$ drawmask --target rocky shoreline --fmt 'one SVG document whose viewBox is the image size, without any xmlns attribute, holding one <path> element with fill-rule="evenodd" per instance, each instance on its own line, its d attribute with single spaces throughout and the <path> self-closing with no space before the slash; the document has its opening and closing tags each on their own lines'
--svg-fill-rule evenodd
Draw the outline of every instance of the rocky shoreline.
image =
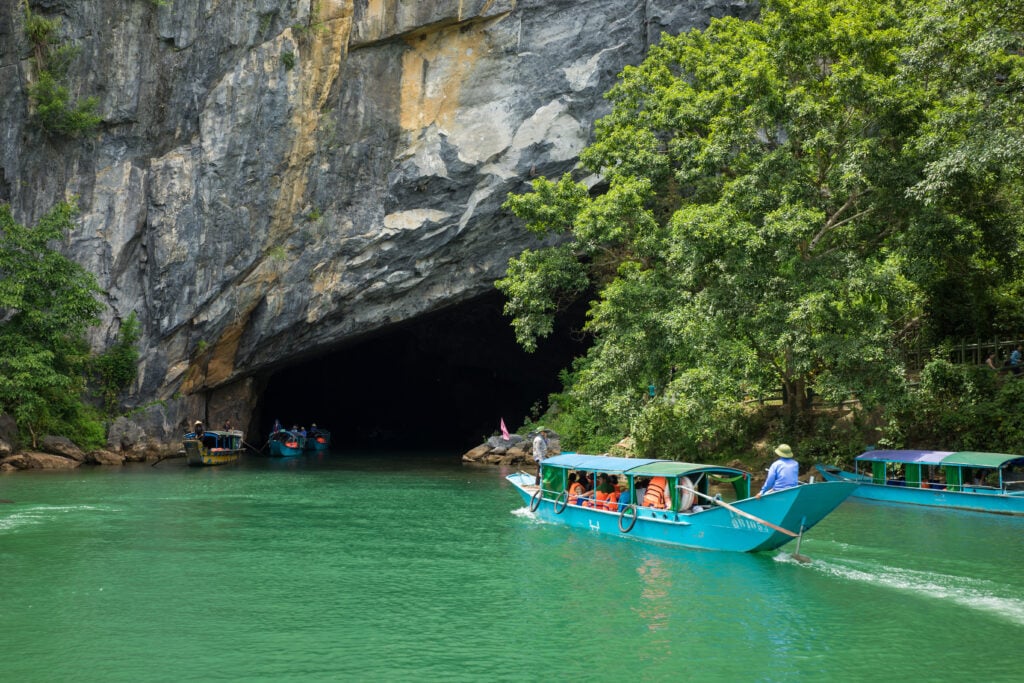
<svg viewBox="0 0 1024 683">
<path fill-rule="evenodd" d="M 177 452 L 169 453 L 151 449 L 121 452 L 99 449 L 86 452 L 65 438 L 61 437 L 47 436 L 40 441 L 38 450 L 22 450 L 14 451 L 7 443 L 0 440 L 0 472 L 41 469 L 46 470 L 61 470 L 74 469 L 83 465 L 119 466 L 133 462 L 157 461 L 164 458 L 177 456 Z"/>
<path fill-rule="evenodd" d="M 121 466 L 127 463 L 153 461 L 176 456 L 179 449 L 144 440 L 139 429 L 139 438 L 117 439 L 117 443 L 108 442 L 111 448 L 85 451 L 65 437 L 48 435 L 39 440 L 37 448 L 27 449 L 18 447 L 17 428 L 13 418 L 4 414 L 0 419 L 0 472 L 40 469 L 47 470 L 61 470 L 74 469 L 83 465 Z M 112 426 L 111 435 L 116 434 Z"/>
</svg>

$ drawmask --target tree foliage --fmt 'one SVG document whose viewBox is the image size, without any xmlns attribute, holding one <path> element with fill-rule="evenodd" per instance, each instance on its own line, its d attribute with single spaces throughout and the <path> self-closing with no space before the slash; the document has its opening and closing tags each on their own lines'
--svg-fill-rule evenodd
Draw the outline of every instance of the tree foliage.
<svg viewBox="0 0 1024 683">
<path fill-rule="evenodd" d="M 835 402 L 855 395 L 867 406 L 898 400 L 905 390 L 899 345 L 914 336 L 932 338 L 963 329 L 963 320 L 942 315 L 951 301 L 957 311 L 993 310 L 999 287 L 1014 282 L 1020 231 L 1021 95 L 1024 91 L 1019 11 L 970 0 L 921 0 L 898 6 L 879 0 L 767 0 L 758 22 L 726 18 L 679 36 L 665 36 L 640 66 L 626 68 L 608 95 L 614 110 L 597 124 L 595 142 L 581 155 L 582 166 L 603 179 L 596 193 L 569 177 L 534 180 L 532 193 L 510 197 L 505 205 L 539 235 L 560 237 L 558 245 L 529 251 L 511 260 L 507 276 L 498 282 L 519 341 L 528 348 L 549 332 L 561 297 L 597 288 L 588 323 L 594 344 L 575 372 L 569 392 L 604 424 L 636 431 L 642 449 L 654 453 L 679 440 L 679 424 L 693 448 L 716 448 L 744 420 L 741 401 L 783 389 L 793 417 L 806 405 L 809 389 Z M 658 386 L 657 401 L 646 401 L 645 386 Z"/>
<path fill-rule="evenodd" d="M 119 400 L 123 392 L 128 389 L 137 376 L 139 352 L 136 344 L 140 338 L 141 332 L 137 316 L 133 311 L 122 323 L 115 342 L 110 348 L 93 360 L 93 366 L 99 378 L 99 385 L 107 415 L 115 414 L 119 406 Z"/>
<path fill-rule="evenodd" d="M 61 40 L 59 33 L 61 23 L 59 18 L 49 19 L 32 12 L 26 0 L 24 4 L 25 19 L 24 32 L 32 44 L 36 73 L 36 80 L 29 85 L 28 93 L 34 107 L 33 118 L 37 125 L 47 134 L 74 137 L 93 131 L 103 120 L 96 112 L 99 102 L 97 97 L 87 97 L 74 102 L 66 82 L 68 70 L 72 61 L 78 55 L 78 49 L 71 43 Z"/>
<path fill-rule="evenodd" d="M 88 350 L 84 342 L 84 334 L 88 327 L 97 323 L 102 304 L 94 297 L 100 291 L 93 275 L 49 246 L 72 229 L 73 205 L 63 202 L 54 207 L 31 228 L 14 221 L 9 205 L 0 205 L 0 412 L 12 414 L 21 429 L 27 430 L 33 442 L 44 430 L 81 438 L 80 444 L 95 441 L 94 418 L 81 401 Z"/>
</svg>

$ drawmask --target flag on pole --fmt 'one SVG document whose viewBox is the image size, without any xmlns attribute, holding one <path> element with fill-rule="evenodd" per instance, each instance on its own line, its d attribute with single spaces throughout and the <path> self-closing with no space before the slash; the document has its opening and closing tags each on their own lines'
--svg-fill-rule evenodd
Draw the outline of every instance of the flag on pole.
<svg viewBox="0 0 1024 683">
<path fill-rule="evenodd" d="M 500 426 L 503 440 L 510 440 L 510 435 L 502 417 L 500 420 Z"/>
</svg>

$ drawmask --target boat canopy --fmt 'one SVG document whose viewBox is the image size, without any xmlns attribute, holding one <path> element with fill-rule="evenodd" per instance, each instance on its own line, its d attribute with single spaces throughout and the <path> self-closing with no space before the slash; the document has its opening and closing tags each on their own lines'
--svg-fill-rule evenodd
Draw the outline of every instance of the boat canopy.
<svg viewBox="0 0 1024 683">
<path fill-rule="evenodd" d="M 960 466 L 976 468 L 1000 468 L 1012 461 L 1024 459 L 1022 455 L 991 453 L 968 451 L 952 452 L 921 450 L 876 450 L 866 452 L 856 457 L 855 461 L 866 462 L 895 462 L 900 463 L 951 466 Z"/>
<path fill-rule="evenodd" d="M 570 453 L 564 453 L 544 460 L 542 465 L 549 467 L 590 470 L 634 476 L 655 477 L 659 476 L 670 477 L 685 476 L 696 471 L 710 471 L 740 475 L 747 474 L 742 470 L 724 466 L 696 464 L 669 460 L 628 458 Z"/>
<path fill-rule="evenodd" d="M 571 453 L 564 453 L 544 459 L 542 464 L 546 467 L 558 467 L 568 469 L 575 469 L 594 470 L 612 473 L 625 473 L 639 466 L 659 463 L 664 461 L 653 459 L 641 459 Z"/>
<path fill-rule="evenodd" d="M 673 461 L 659 461 L 655 463 L 644 465 L 628 470 L 630 475 L 651 477 L 662 476 L 668 477 L 685 476 L 697 471 L 709 471 L 740 475 L 747 474 L 741 470 L 724 466 L 698 464 Z"/>
</svg>

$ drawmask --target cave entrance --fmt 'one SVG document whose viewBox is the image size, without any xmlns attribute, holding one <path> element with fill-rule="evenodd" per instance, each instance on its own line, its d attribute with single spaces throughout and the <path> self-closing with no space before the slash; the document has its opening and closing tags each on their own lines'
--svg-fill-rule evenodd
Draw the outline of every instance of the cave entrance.
<svg viewBox="0 0 1024 683">
<path fill-rule="evenodd" d="M 367 339 L 345 345 L 318 357 L 276 371 L 269 379 L 256 411 L 263 440 L 276 418 L 286 427 L 316 424 L 333 432 L 335 449 L 465 452 L 493 433 L 503 418 L 511 431 L 534 411 L 546 409 L 548 395 L 561 389 L 558 373 L 586 350 L 581 330 L 585 308 L 582 303 L 558 319 L 553 335 L 539 342 L 537 351 L 529 355 L 516 343 L 508 318 L 502 314 L 503 297 L 496 292 L 395 327 Z"/>
</svg>

